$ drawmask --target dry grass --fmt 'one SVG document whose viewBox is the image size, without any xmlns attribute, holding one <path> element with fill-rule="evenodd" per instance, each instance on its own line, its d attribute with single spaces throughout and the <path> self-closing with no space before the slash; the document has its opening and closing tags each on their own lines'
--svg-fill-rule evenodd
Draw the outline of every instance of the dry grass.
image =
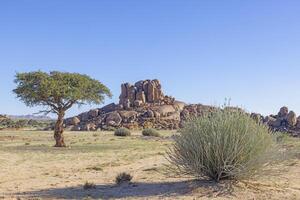
<svg viewBox="0 0 300 200">
<path fill-rule="evenodd" d="M 54 140 L 51 132 L 23 131 L 4 132 L 0 132 L 0 199 L 17 199 L 17 197 L 28 199 L 107 199 L 111 198 L 120 199 L 207 199 L 213 198 L 218 199 L 283 199 L 300 199 L 300 164 L 299 159 L 294 159 L 278 166 L 272 166 L 277 174 L 269 174 L 235 186 L 233 194 L 229 194 L 228 190 L 222 184 L 216 185 L 210 182 L 195 182 L 188 178 L 172 178 L 164 173 L 164 166 L 167 162 L 164 157 L 166 150 L 171 143 L 170 136 L 176 132 L 160 131 L 160 135 L 166 138 L 145 138 L 141 136 L 141 131 L 134 132 L 128 137 L 115 137 L 112 132 L 96 132 L 97 136 L 92 132 L 69 132 L 65 133 L 67 143 L 70 147 L 63 149 L 53 148 Z M 128 186 L 116 187 L 114 182 L 117 175 L 125 171 L 134 176 L 134 184 Z M 295 155 L 299 157 L 300 139 L 290 138 L 286 144 L 286 148 L 295 151 Z M 96 189 L 90 190 L 84 190 L 83 185 L 86 181 L 95 184 Z"/>
</svg>

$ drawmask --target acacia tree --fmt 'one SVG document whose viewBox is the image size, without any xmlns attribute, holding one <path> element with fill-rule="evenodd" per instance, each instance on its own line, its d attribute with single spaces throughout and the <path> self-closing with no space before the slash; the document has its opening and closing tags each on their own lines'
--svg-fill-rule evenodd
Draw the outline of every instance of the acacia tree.
<svg viewBox="0 0 300 200">
<path fill-rule="evenodd" d="M 40 71 L 34 71 L 36 72 L 20 73 L 16 74 L 15 82 L 18 86 L 13 91 L 21 101 L 23 101 L 28 107 L 38 106 L 42 106 L 47 109 L 40 111 L 46 114 L 53 113 L 57 114 L 58 117 L 54 129 L 54 137 L 56 141 L 55 147 L 65 147 L 63 132 L 63 128 L 64 118 L 66 111 L 75 105 L 90 104 L 98 104 L 103 103 L 105 96 L 112 97 L 110 90 L 100 82 L 89 77 L 89 76 L 76 73 L 67 73 L 55 71 L 48 73 Z"/>
</svg>

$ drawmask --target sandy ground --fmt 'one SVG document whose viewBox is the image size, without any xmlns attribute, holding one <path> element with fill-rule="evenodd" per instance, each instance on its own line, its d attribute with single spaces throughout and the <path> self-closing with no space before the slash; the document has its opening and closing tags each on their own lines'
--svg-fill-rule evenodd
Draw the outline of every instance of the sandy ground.
<svg viewBox="0 0 300 200">
<path fill-rule="evenodd" d="M 172 178 L 165 170 L 166 161 L 164 157 L 164 153 L 171 142 L 169 139 L 155 138 L 145 138 L 136 133 L 130 137 L 122 138 L 113 136 L 112 133 L 66 133 L 66 140 L 70 147 L 65 149 L 52 148 L 53 140 L 51 132 L 19 132 L 1 132 L 0 137 L 0 199 L 130 199 L 249 199 L 300 199 L 300 161 L 296 158 L 271 167 L 269 171 L 274 172 L 254 177 L 250 180 L 231 185 L 227 182 L 219 184 L 208 181 L 195 181 L 190 178 Z M 133 174 L 133 183 L 128 185 L 116 186 L 114 182 L 116 175 L 122 172 Z M 96 189 L 84 190 L 83 186 L 86 181 L 96 184 Z M 300 139 L 293 140 L 289 145 L 296 148 L 300 148 Z M 162 135 L 169 136 L 173 132 L 163 132 Z"/>
</svg>

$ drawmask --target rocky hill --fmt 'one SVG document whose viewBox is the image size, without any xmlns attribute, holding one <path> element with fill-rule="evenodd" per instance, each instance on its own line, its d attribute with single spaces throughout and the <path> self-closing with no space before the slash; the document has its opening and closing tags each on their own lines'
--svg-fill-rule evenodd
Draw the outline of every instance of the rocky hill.
<svg viewBox="0 0 300 200">
<path fill-rule="evenodd" d="M 199 116 L 217 109 L 216 107 L 199 104 L 188 104 L 178 101 L 172 97 L 164 95 L 160 81 L 155 79 L 156 80 L 147 80 L 139 81 L 132 85 L 129 83 L 125 83 L 121 85 L 121 93 L 118 104 L 112 103 L 101 108 L 95 109 L 82 113 L 77 116 L 69 118 L 65 120 L 65 126 L 68 130 L 79 131 L 112 130 L 121 127 L 125 127 L 131 129 L 139 129 L 152 127 L 158 129 L 177 129 L 181 127 L 184 121 L 191 117 Z M 277 115 L 263 116 L 254 112 L 250 116 L 259 122 L 267 124 L 272 130 L 289 132 L 295 135 L 300 135 L 300 117 L 297 117 L 294 111 L 288 111 L 288 107 L 282 107 Z M 234 110 L 238 108 L 230 108 Z"/>
<path fill-rule="evenodd" d="M 155 79 L 156 80 L 149 80 L 139 81 L 132 85 L 129 83 L 125 83 L 121 85 L 121 93 L 118 104 L 110 104 L 98 109 L 94 109 L 71 118 L 65 120 L 65 125 L 69 130 L 80 131 L 93 131 L 98 129 L 109 130 L 121 127 L 126 127 L 130 129 L 138 129 L 150 127 L 158 129 L 178 129 L 181 125 L 182 121 L 194 114 L 194 116 L 203 114 L 203 112 L 208 111 L 215 108 L 209 106 L 205 106 L 200 104 L 196 105 L 187 105 L 183 102 L 178 101 L 172 97 L 164 95 L 160 81 Z"/>
</svg>

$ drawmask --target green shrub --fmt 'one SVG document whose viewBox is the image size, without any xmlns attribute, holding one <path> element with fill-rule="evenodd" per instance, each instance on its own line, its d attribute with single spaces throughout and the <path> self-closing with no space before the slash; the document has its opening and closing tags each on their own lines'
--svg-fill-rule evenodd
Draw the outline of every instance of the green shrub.
<svg viewBox="0 0 300 200">
<path fill-rule="evenodd" d="M 129 174 L 124 172 L 119 174 L 118 174 L 115 180 L 116 184 L 119 185 L 125 183 L 130 183 L 133 177 Z"/>
<path fill-rule="evenodd" d="M 131 134 L 130 130 L 126 128 L 121 128 L 117 129 L 114 133 L 115 136 L 130 136 Z"/>
<path fill-rule="evenodd" d="M 274 157 L 270 155 L 275 154 L 276 145 L 273 138 L 268 129 L 265 125 L 258 124 L 248 115 L 241 111 L 225 110 L 220 110 L 215 111 L 209 115 L 193 119 L 185 123 L 184 128 L 180 131 L 180 135 L 174 138 L 175 142 L 168 152 L 167 158 L 171 164 L 171 169 L 178 173 L 186 175 L 191 175 L 199 179 L 205 178 L 209 178 L 218 182 L 223 179 L 239 179 L 248 177 L 261 169 L 263 165 L 270 163 Z"/>
<path fill-rule="evenodd" d="M 159 137 L 160 135 L 158 131 L 152 128 L 146 128 L 148 129 L 144 129 L 142 132 L 142 135 L 145 136 L 150 136 Z"/>
</svg>

